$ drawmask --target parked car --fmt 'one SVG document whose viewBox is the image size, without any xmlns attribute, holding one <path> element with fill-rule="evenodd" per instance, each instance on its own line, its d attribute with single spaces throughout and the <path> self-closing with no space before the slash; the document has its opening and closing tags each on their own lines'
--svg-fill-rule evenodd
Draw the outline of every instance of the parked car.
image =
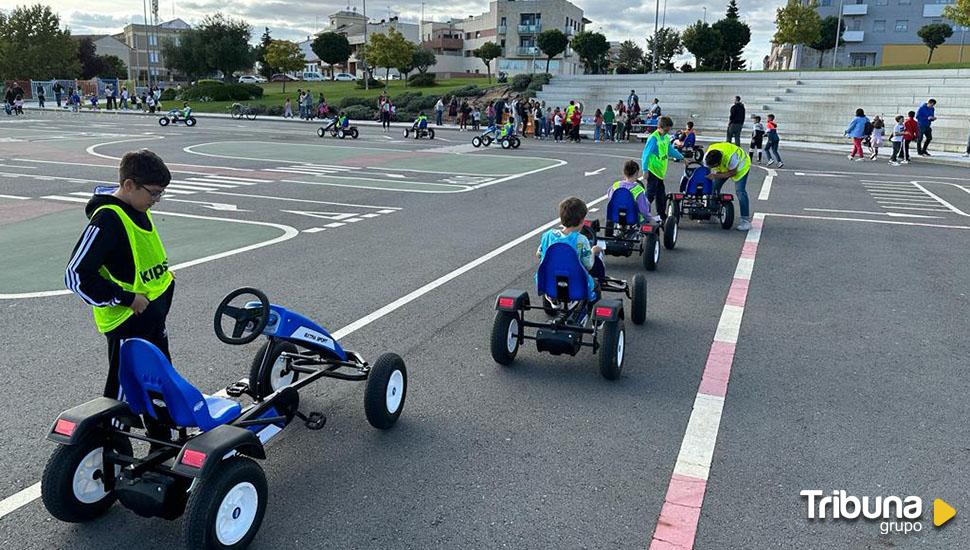
<svg viewBox="0 0 970 550">
<path fill-rule="evenodd" d="M 396 74 L 391 74 L 386 77 L 386 80 L 400 80 L 402 75 L 394 73 Z M 385 80 L 385 75 L 381 74 L 376 76 L 377 80 Z"/>
<path fill-rule="evenodd" d="M 354 75 L 347 73 L 338 73 L 334 76 L 334 80 L 339 81 L 354 81 L 357 79 Z"/>
<path fill-rule="evenodd" d="M 257 75 L 243 75 L 239 77 L 238 82 L 241 83 L 255 84 L 260 83 L 266 83 L 267 79 L 261 76 Z"/>
<path fill-rule="evenodd" d="M 272 75 L 270 80 L 273 82 L 284 82 L 282 81 L 293 82 L 299 80 L 287 74 L 277 73 Z"/>
<path fill-rule="evenodd" d="M 316 72 L 302 72 L 302 80 L 307 81 L 323 81 L 324 79 L 320 73 Z"/>
</svg>

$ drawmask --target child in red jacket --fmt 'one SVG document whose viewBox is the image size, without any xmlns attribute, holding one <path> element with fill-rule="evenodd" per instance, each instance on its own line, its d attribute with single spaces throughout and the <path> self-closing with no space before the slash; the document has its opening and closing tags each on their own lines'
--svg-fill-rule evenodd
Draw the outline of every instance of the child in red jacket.
<svg viewBox="0 0 970 550">
<path fill-rule="evenodd" d="M 910 156 L 909 152 L 911 142 L 915 140 L 918 132 L 919 127 L 915 117 L 915 111 L 908 111 L 908 117 L 904 122 L 904 132 L 903 137 L 904 143 L 902 164 L 908 164 L 910 160 Z"/>
</svg>

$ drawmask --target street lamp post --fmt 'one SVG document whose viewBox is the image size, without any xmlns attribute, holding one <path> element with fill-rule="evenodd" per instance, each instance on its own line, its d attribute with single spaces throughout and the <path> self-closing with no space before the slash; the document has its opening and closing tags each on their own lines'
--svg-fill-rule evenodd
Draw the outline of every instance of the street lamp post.
<svg viewBox="0 0 970 550">
<path fill-rule="evenodd" d="M 367 53 L 367 33 L 368 21 L 366 13 L 366 0 L 362 0 L 363 5 L 364 29 L 364 55 L 362 60 L 364 69 L 365 90 L 369 90 L 369 74 L 367 70 L 366 51 Z"/>
<path fill-rule="evenodd" d="M 655 25 L 654 42 L 652 54 L 653 59 L 652 68 L 653 72 L 657 72 L 657 57 L 658 44 L 659 22 L 660 4 L 660 0 L 656 1 L 655 21 Z"/>
<path fill-rule="evenodd" d="M 835 44 L 833 51 L 833 70 L 837 65 L 837 57 L 839 42 L 841 38 L 842 34 L 842 29 L 841 25 L 842 21 L 844 0 L 840 0 L 839 9 L 836 37 Z"/>
</svg>

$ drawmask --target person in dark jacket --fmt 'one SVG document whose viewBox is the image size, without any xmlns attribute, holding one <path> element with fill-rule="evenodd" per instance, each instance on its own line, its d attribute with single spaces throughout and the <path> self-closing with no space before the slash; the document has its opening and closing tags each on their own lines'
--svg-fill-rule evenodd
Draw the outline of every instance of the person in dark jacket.
<svg viewBox="0 0 970 550">
<path fill-rule="evenodd" d="M 918 124 L 917 145 L 917 153 L 921 156 L 931 156 L 928 151 L 928 147 L 932 139 L 932 131 L 931 126 L 932 122 L 936 120 L 935 113 L 936 99 L 930 99 L 917 109 L 916 119 Z"/>
<path fill-rule="evenodd" d="M 103 396 L 115 399 L 122 398 L 118 374 L 121 342 L 130 338 L 143 338 L 156 346 L 171 360 L 166 323 L 174 292 L 174 278 L 169 270 L 168 259 L 149 210 L 159 201 L 171 179 L 170 171 L 160 157 L 148 150 L 128 152 L 122 158 L 119 170 L 119 186 L 100 186 L 84 209 L 89 221 L 75 247 L 65 270 L 65 286 L 92 308 L 97 329 L 107 337 L 109 368 Z"/>
<path fill-rule="evenodd" d="M 741 145 L 741 133 L 745 120 L 745 107 L 741 100 L 740 96 L 735 96 L 734 103 L 730 109 L 730 114 L 729 123 L 727 129 L 727 142 L 733 141 L 739 148 Z"/>
</svg>

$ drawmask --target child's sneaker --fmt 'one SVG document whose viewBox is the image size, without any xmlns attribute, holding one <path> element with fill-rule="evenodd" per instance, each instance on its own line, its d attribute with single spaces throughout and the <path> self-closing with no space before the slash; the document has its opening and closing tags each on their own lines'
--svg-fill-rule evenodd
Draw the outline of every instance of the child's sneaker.
<svg viewBox="0 0 970 550">
<path fill-rule="evenodd" d="M 851 161 L 855 159 L 854 155 L 850 155 L 846 158 Z"/>
<path fill-rule="evenodd" d="M 784 163 L 783 162 L 779 162 L 777 166 L 778 168 L 782 168 L 784 165 Z"/>
<path fill-rule="evenodd" d="M 774 160 L 772 159 L 767 162 L 767 166 L 772 166 L 774 164 Z"/>
<path fill-rule="evenodd" d="M 888 164 L 892 166 L 899 166 L 900 164 L 899 162 L 895 161 L 889 161 L 889 163 Z"/>
<path fill-rule="evenodd" d="M 899 162 L 901 163 L 899 164 L 908 164 L 911 162 L 908 160 L 904 160 Z"/>
</svg>

